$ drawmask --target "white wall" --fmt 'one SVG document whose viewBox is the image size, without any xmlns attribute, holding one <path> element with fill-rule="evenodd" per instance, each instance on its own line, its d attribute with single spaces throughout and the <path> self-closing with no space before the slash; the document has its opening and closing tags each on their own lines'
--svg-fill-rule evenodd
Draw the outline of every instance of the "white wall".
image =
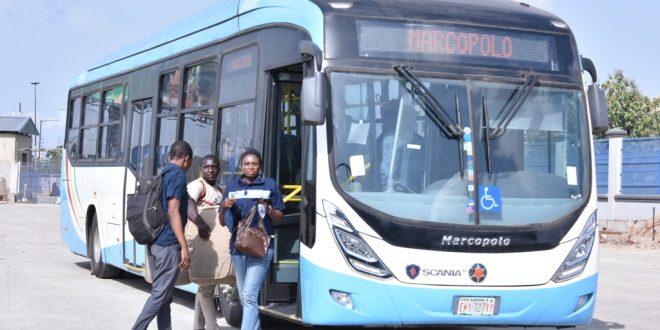
<svg viewBox="0 0 660 330">
<path fill-rule="evenodd" d="M 16 161 L 15 156 L 16 158 L 16 135 L 14 134 L 0 133 L 0 160 L 9 161 Z"/>
<path fill-rule="evenodd" d="M 31 162 L 32 137 L 8 133 L 0 133 L 0 161 L 20 162 L 22 159 L 22 154 L 26 154 L 26 161 Z"/>
</svg>

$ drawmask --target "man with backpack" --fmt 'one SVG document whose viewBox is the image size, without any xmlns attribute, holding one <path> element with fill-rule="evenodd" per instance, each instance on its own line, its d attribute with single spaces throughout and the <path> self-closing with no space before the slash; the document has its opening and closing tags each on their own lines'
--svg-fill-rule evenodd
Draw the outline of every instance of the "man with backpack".
<svg viewBox="0 0 660 330">
<path fill-rule="evenodd" d="M 171 321 L 170 304 L 179 270 L 185 270 L 189 267 L 190 257 L 184 234 L 184 229 L 187 219 L 188 198 L 185 173 L 192 163 L 193 152 L 191 147 L 186 141 L 178 141 L 172 144 L 169 153 L 169 162 L 162 170 L 162 205 L 169 218 L 157 238 L 151 243 L 147 245 L 148 253 L 148 260 L 153 280 L 151 293 L 135 323 L 133 329 L 146 329 L 153 318 L 157 316 L 158 329 L 171 329 Z"/>
</svg>

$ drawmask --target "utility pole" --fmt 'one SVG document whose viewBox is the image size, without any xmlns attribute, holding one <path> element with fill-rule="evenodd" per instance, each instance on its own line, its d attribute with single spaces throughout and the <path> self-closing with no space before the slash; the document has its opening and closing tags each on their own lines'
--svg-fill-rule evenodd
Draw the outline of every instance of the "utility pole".
<svg viewBox="0 0 660 330">
<path fill-rule="evenodd" d="M 37 85 L 41 83 L 40 82 L 34 81 L 30 83 L 34 86 L 34 123 L 36 126 L 37 122 Z M 35 138 L 34 143 L 35 148 L 37 146 L 37 142 Z M 38 132 L 39 136 L 41 133 L 42 132 Z"/>
</svg>

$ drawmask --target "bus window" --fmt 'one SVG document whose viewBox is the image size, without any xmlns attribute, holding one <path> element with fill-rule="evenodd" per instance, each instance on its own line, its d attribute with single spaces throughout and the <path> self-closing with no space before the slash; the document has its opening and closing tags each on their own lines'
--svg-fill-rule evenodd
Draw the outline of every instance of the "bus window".
<svg viewBox="0 0 660 330">
<path fill-rule="evenodd" d="M 168 158 L 169 146 L 177 140 L 178 105 L 179 101 L 180 85 L 180 70 L 168 73 L 162 75 L 160 81 L 160 102 L 158 110 L 157 129 L 157 136 L 155 161 L 157 171 L 161 169 L 168 163 Z"/>
<path fill-rule="evenodd" d="M 176 129 L 177 131 L 177 115 L 172 116 L 158 117 L 158 133 L 156 147 L 156 167 L 157 171 L 163 168 L 168 162 L 169 157 L 168 155 L 171 144 L 177 140 Z"/>
<path fill-rule="evenodd" d="M 222 66 L 220 87 L 219 102 L 225 104 L 254 98 L 256 93 L 257 71 L 257 47 L 254 46 L 231 53 L 225 56 L 222 61 Z"/>
<path fill-rule="evenodd" d="M 150 174 L 145 164 L 149 164 L 150 147 L 149 142 L 151 130 L 152 116 L 152 103 L 150 99 L 133 102 L 132 109 L 133 113 L 132 116 L 130 150 L 129 161 L 130 167 L 134 170 L 136 174 L 145 176 Z"/>
<path fill-rule="evenodd" d="M 187 173 L 189 181 L 197 177 L 201 169 L 201 158 L 208 154 L 212 153 L 211 137 L 213 136 L 213 125 L 215 117 L 215 111 L 213 107 L 213 95 L 216 89 L 217 65 L 217 61 L 209 61 L 204 63 L 186 68 L 184 75 L 184 91 L 183 98 L 184 102 L 183 127 L 183 140 L 187 141 L 191 146 L 193 151 L 193 159 L 192 168 Z"/>
<path fill-rule="evenodd" d="M 219 184 L 226 186 L 233 176 L 240 173 L 238 166 L 238 159 L 243 151 L 247 148 L 252 146 L 252 136 L 254 119 L 255 103 L 251 102 L 224 108 L 220 110 L 221 117 L 219 125 L 218 141 L 216 153 L 220 157 L 221 172 Z"/>
<path fill-rule="evenodd" d="M 78 141 L 80 122 L 82 102 L 81 104 L 81 98 L 77 98 L 71 101 L 69 121 L 67 127 L 68 131 L 67 136 L 66 147 L 70 156 L 74 159 L 77 159 L 78 153 Z"/>
<path fill-rule="evenodd" d="M 210 61 L 201 64 L 186 68 L 184 76 L 185 85 L 184 86 L 184 109 L 211 106 L 213 94 L 216 89 L 217 65 L 217 61 Z"/>
<path fill-rule="evenodd" d="M 168 73 L 161 76 L 160 87 L 160 107 L 158 110 L 158 114 L 167 114 L 176 113 L 178 108 L 180 87 L 180 71 L 179 70 L 172 72 Z"/>
<path fill-rule="evenodd" d="M 184 113 L 183 118 L 183 140 L 189 143 L 193 151 L 193 162 L 191 168 L 187 173 L 188 179 L 193 180 L 198 177 L 201 169 L 201 159 L 206 155 L 212 153 L 212 147 L 211 145 L 213 133 L 213 122 L 215 117 L 215 113 L 214 109 L 205 109 L 196 111 Z"/>
<path fill-rule="evenodd" d="M 120 155 L 122 130 L 121 132 L 121 120 L 124 116 L 121 104 L 123 86 L 118 86 L 111 89 L 104 91 L 100 128 L 99 148 L 98 153 L 100 159 L 107 159 L 114 160 L 118 159 Z"/>
<path fill-rule="evenodd" d="M 98 134 L 98 125 L 100 102 L 100 93 L 96 91 L 96 93 L 89 95 L 84 98 L 83 121 L 83 126 L 81 131 L 80 146 L 81 144 L 79 158 L 81 159 L 94 160 L 96 157 L 96 149 Z"/>
</svg>

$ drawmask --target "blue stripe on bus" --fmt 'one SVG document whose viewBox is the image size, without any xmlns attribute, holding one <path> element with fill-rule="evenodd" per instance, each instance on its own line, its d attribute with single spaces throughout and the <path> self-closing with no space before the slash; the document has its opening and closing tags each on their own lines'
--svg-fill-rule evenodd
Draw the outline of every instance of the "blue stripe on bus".
<svg viewBox="0 0 660 330">
<path fill-rule="evenodd" d="M 104 263 L 112 265 L 116 267 L 125 269 L 124 265 L 123 244 L 119 243 L 108 246 L 102 249 L 102 254 Z M 140 252 L 137 256 L 136 264 L 144 263 L 144 252 Z M 125 254 L 132 256 L 132 251 L 127 250 Z M 135 273 L 139 275 L 142 273 Z"/>
<path fill-rule="evenodd" d="M 303 322 L 310 324 L 325 325 L 352 325 L 457 324 L 550 325 L 573 325 L 590 323 L 593 314 L 598 274 L 579 281 L 554 288 L 503 289 L 495 290 L 485 288 L 476 290 L 445 287 L 403 285 L 395 280 L 381 282 L 348 275 L 317 266 L 301 257 L 300 268 L 302 281 L 301 285 Z M 501 296 L 499 315 L 486 317 L 473 317 L 452 315 L 453 296 Z M 350 293 L 354 306 L 353 310 L 342 307 L 331 298 L 329 290 L 335 290 Z M 586 294 L 592 294 L 591 298 L 584 307 L 577 311 L 573 311 L 579 297 Z"/>
<path fill-rule="evenodd" d="M 123 263 L 123 255 L 122 244 L 115 244 L 102 249 L 102 253 L 105 263 L 110 264 L 116 267 L 139 276 L 144 277 L 145 273 L 127 268 Z M 135 262 L 136 265 L 146 265 L 146 258 L 144 246 L 136 243 L 132 240 L 126 242 L 127 246 L 126 255 L 132 258 L 133 254 L 133 246 L 136 245 Z M 191 293 L 196 293 L 198 288 L 197 284 L 191 283 L 185 285 L 177 286 L 177 288 Z"/>
</svg>

